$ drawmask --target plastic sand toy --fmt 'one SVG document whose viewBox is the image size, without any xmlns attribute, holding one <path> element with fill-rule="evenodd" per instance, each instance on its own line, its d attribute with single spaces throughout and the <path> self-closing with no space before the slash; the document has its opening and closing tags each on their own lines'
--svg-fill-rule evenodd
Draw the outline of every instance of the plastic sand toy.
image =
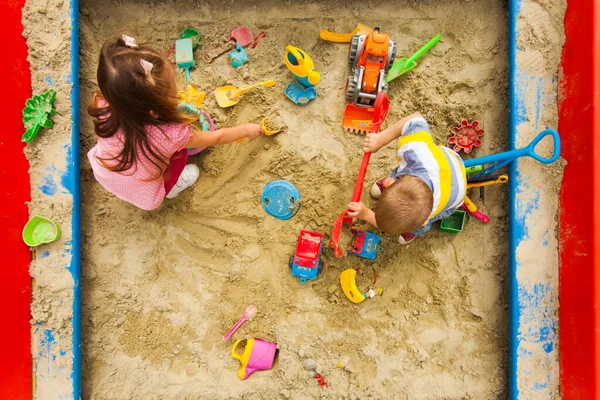
<svg viewBox="0 0 600 400">
<path fill-rule="evenodd" d="M 237 68 L 246 63 L 249 61 L 248 59 L 246 50 L 238 43 L 234 49 L 230 52 L 229 51 L 228 55 L 230 58 L 231 65 L 235 68 Z"/>
<path fill-rule="evenodd" d="M 320 260 L 324 238 L 324 234 L 315 231 L 301 230 L 299 234 L 295 254 L 289 258 L 289 265 L 292 271 L 292 276 L 299 278 L 300 283 L 304 284 L 308 279 L 315 280 L 322 267 L 321 260 Z"/>
<path fill-rule="evenodd" d="M 305 87 L 312 87 L 320 81 L 320 74 L 314 70 L 314 64 L 310 56 L 300 49 L 294 46 L 288 45 L 285 50 L 284 62 L 290 72 L 294 75 L 295 79 Z"/>
<path fill-rule="evenodd" d="M 225 86 L 217 88 L 215 92 L 215 96 L 218 104 L 220 107 L 225 108 L 230 107 L 236 104 L 240 101 L 243 94 L 255 88 L 260 86 L 269 87 L 275 86 L 276 82 L 273 80 L 268 80 L 256 84 L 243 86 L 239 88 L 232 85 Z"/>
<path fill-rule="evenodd" d="M 257 338 L 246 339 L 246 344 L 243 353 L 241 354 L 236 353 L 236 349 L 241 340 L 238 340 L 233 344 L 231 352 L 233 358 L 239 360 L 241 364 L 241 367 L 238 372 L 239 379 L 243 380 L 249 377 L 254 372 L 260 370 L 268 370 L 272 368 L 277 351 L 277 344 Z"/>
<path fill-rule="evenodd" d="M 464 202 L 461 207 L 461 208 L 472 216 L 476 218 L 482 222 L 483 223 L 488 223 L 490 220 L 488 216 L 480 212 L 475 204 L 471 201 L 469 197 L 465 197 Z"/>
<path fill-rule="evenodd" d="M 223 340 L 226 341 L 239 329 L 241 325 L 253 318 L 257 314 L 257 310 L 256 306 L 252 305 L 248 305 L 244 310 L 242 316 L 234 326 L 223 336 Z"/>
<path fill-rule="evenodd" d="M 370 289 L 367 292 L 363 293 L 357 288 L 356 281 L 356 275 L 357 271 L 354 269 L 346 269 L 341 273 L 340 278 L 340 284 L 344 293 L 348 299 L 352 302 L 356 304 L 362 303 L 364 301 L 368 298 L 372 298 L 383 293 L 383 289 L 380 288 Z"/>
<path fill-rule="evenodd" d="M 353 35 L 358 34 L 358 35 L 367 34 L 373 30 L 369 27 L 359 23 L 350 33 L 344 34 L 338 33 L 334 33 L 321 28 L 319 36 L 322 40 L 338 43 L 347 43 L 351 42 Z"/>
<path fill-rule="evenodd" d="M 33 216 L 24 227 L 22 234 L 22 238 L 27 245 L 31 247 L 35 247 L 43 244 L 50 243 L 59 239 L 61 235 L 61 231 L 58 225 L 49 219 L 39 216 Z"/>
<path fill-rule="evenodd" d="M 282 220 L 287 220 L 297 213 L 301 204 L 300 194 L 294 185 L 284 180 L 275 180 L 266 185 L 261 200 L 264 209 L 269 215 Z"/>
<path fill-rule="evenodd" d="M 55 114 L 56 112 L 53 107 L 53 105 L 56 95 L 56 90 L 51 89 L 41 95 L 34 96 L 26 101 L 26 105 L 22 112 L 23 116 L 22 122 L 23 121 L 26 131 L 22 137 L 22 141 L 29 143 L 36 137 L 40 129 L 44 128 L 48 129 L 52 127 L 53 123 L 49 116 Z"/>
<path fill-rule="evenodd" d="M 550 129 L 545 129 L 536 136 L 527 146 L 505 152 L 488 155 L 481 157 L 465 160 L 465 169 L 473 166 L 489 164 L 480 172 L 472 176 L 473 180 L 488 176 L 512 162 L 524 156 L 530 157 L 539 162 L 546 164 L 550 164 L 554 162 L 559 158 L 561 149 L 560 136 L 557 131 Z M 547 136 L 551 136 L 553 143 L 553 151 L 551 156 L 546 157 L 536 153 L 536 146 Z"/>
<path fill-rule="evenodd" d="M 298 105 L 306 105 L 317 97 L 317 93 L 314 87 L 320 80 L 320 74 L 314 70 L 314 64 L 311 58 L 302 50 L 288 44 L 284 57 L 284 62 L 288 69 L 299 83 L 292 83 L 288 84 L 285 90 L 285 95 L 293 102 Z"/>
<path fill-rule="evenodd" d="M 264 117 L 261 122 L 260 124 L 261 130 L 266 136 L 271 136 L 281 132 L 284 130 L 284 127 L 278 125 L 276 129 L 268 129 L 268 120 L 272 118 L 268 117 Z"/>
<path fill-rule="evenodd" d="M 186 83 L 189 83 L 190 72 L 190 68 L 194 67 L 195 65 L 193 54 L 193 47 L 192 40 L 188 38 L 184 39 L 180 39 L 176 41 L 176 62 L 177 66 L 185 70 L 186 78 Z"/>
<path fill-rule="evenodd" d="M 181 39 L 191 39 L 192 41 L 193 46 L 193 50 L 196 50 L 201 44 L 201 37 L 200 32 L 193 28 L 186 28 L 179 34 L 178 38 Z"/>
<path fill-rule="evenodd" d="M 388 34 L 381 32 L 379 27 L 375 27 L 372 32 L 365 35 L 353 35 L 349 52 L 348 61 L 351 71 L 347 83 L 345 97 L 350 103 L 346 105 L 342 123 L 343 128 L 348 132 L 357 133 L 365 133 L 369 132 L 374 110 L 374 105 L 378 95 L 387 91 L 388 86 L 384 78 L 386 73 L 392 65 L 396 52 L 396 42 L 392 40 Z"/>
<path fill-rule="evenodd" d="M 300 84 L 295 83 L 291 83 L 287 85 L 285 91 L 285 95 L 293 102 L 298 105 L 305 105 L 316 98 L 317 96 L 316 90 L 312 87 L 305 87 Z"/>
<path fill-rule="evenodd" d="M 454 145 L 454 149 L 457 153 L 462 150 L 466 153 L 470 153 L 474 147 L 479 147 L 482 143 L 481 138 L 484 134 L 484 130 L 478 128 L 479 124 L 478 120 L 474 120 L 470 123 L 466 120 L 462 120 L 460 124 L 452 127 L 451 129 L 452 135 L 448 139 L 448 144 Z"/>
<path fill-rule="evenodd" d="M 254 48 L 260 39 L 266 36 L 266 32 L 260 32 L 255 38 L 247 27 L 242 26 L 229 31 L 229 40 L 223 44 L 217 46 L 211 49 L 204 51 L 201 56 L 204 62 L 208 64 L 210 63 L 222 55 L 234 49 L 238 43 L 240 45 L 244 48 Z"/>
<path fill-rule="evenodd" d="M 433 47 L 437 44 L 441 37 L 439 34 L 438 34 L 429 41 L 409 58 L 402 58 L 394 63 L 387 73 L 385 77 L 385 81 L 389 83 L 396 78 L 401 76 L 415 68 L 417 65 L 416 61 L 420 58 L 426 53 Z"/>
<path fill-rule="evenodd" d="M 328 385 L 324 379 L 324 378 L 317 370 L 317 362 L 311 359 L 307 359 L 303 361 L 303 365 L 304 369 L 312 373 L 314 378 L 316 379 L 320 387 L 328 387 Z"/>
<path fill-rule="evenodd" d="M 471 175 L 476 174 L 482 171 L 483 169 L 483 165 L 477 165 L 473 166 L 465 168 L 466 172 L 467 175 Z"/>
<path fill-rule="evenodd" d="M 355 238 L 355 240 L 351 250 L 348 250 L 348 254 L 352 254 L 356 256 L 372 260 L 375 259 L 378 253 L 383 251 L 385 249 L 380 244 L 381 240 L 380 236 L 376 234 L 355 228 L 351 228 L 351 232 Z"/>
<path fill-rule="evenodd" d="M 447 233 L 458 234 L 463 230 L 466 217 L 466 212 L 462 210 L 458 210 L 446 218 L 442 219 L 440 226 L 440 231 Z"/>
<path fill-rule="evenodd" d="M 205 98 L 205 92 L 201 92 L 197 90 L 195 86 L 189 83 L 184 91 L 178 91 L 177 95 L 180 104 L 185 103 L 200 109 L 202 108 L 202 105 Z"/>
</svg>

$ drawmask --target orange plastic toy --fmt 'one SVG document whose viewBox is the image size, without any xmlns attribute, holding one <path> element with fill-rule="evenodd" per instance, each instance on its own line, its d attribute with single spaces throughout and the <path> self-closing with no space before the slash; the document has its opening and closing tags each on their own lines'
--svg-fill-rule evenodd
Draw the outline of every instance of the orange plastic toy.
<svg viewBox="0 0 600 400">
<path fill-rule="evenodd" d="M 373 31 L 364 35 L 357 34 L 353 35 L 349 55 L 349 65 L 352 71 L 346 86 L 346 99 L 352 102 L 346 106 L 342 126 L 348 131 L 356 133 L 367 133 L 370 129 L 373 112 L 373 106 L 378 93 L 387 91 L 387 84 L 385 80 L 385 74 L 390 68 L 394 60 L 396 52 L 396 44 L 387 33 L 381 33 L 379 27 L 375 27 Z"/>
</svg>

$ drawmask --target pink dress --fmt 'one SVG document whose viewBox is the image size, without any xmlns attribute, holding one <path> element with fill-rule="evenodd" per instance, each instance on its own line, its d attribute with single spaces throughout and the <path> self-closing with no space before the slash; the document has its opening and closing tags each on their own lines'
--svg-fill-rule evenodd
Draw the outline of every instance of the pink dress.
<svg viewBox="0 0 600 400">
<path fill-rule="evenodd" d="M 167 123 L 158 127 L 149 125 L 146 130 L 150 145 L 164 156 L 170 158 L 170 166 L 164 174 L 155 179 L 157 172 L 156 167 L 142 155 L 129 170 L 121 172 L 114 172 L 103 167 L 98 158 L 111 158 L 120 153 L 123 147 L 123 133 L 119 130 L 109 138 L 98 138 L 98 142 L 88 153 L 88 158 L 97 181 L 107 190 L 119 198 L 145 210 L 153 210 L 160 206 L 169 190 L 174 186 L 187 161 L 187 151 L 185 147 L 192 135 L 192 131 L 189 125 L 181 123 Z M 105 161 L 109 166 L 112 161 Z"/>
</svg>

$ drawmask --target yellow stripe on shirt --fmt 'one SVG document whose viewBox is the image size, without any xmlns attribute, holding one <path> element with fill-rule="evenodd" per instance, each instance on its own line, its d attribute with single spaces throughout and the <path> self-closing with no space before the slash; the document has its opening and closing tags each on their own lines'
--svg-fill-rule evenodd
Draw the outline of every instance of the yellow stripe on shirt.
<svg viewBox="0 0 600 400">
<path fill-rule="evenodd" d="M 444 210 L 448 204 L 451 193 L 452 177 L 452 171 L 444 152 L 441 148 L 431 143 L 428 147 L 440 167 L 439 173 L 440 195 L 440 199 L 436 209 L 430 218 L 434 217 Z"/>
</svg>

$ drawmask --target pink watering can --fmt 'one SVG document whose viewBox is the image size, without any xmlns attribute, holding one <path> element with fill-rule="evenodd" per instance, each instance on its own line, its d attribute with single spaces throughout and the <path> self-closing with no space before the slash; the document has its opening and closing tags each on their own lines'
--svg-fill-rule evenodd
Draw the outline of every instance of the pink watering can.
<svg viewBox="0 0 600 400">
<path fill-rule="evenodd" d="M 238 372 L 238 377 L 242 380 L 244 380 L 254 372 L 258 370 L 267 370 L 271 369 L 274 361 L 277 350 L 277 344 L 273 343 L 257 338 L 246 339 L 246 344 L 242 354 L 236 353 L 236 349 L 238 345 L 242 340 L 238 340 L 233 344 L 232 351 L 232 357 L 240 361 L 241 367 Z"/>
</svg>

